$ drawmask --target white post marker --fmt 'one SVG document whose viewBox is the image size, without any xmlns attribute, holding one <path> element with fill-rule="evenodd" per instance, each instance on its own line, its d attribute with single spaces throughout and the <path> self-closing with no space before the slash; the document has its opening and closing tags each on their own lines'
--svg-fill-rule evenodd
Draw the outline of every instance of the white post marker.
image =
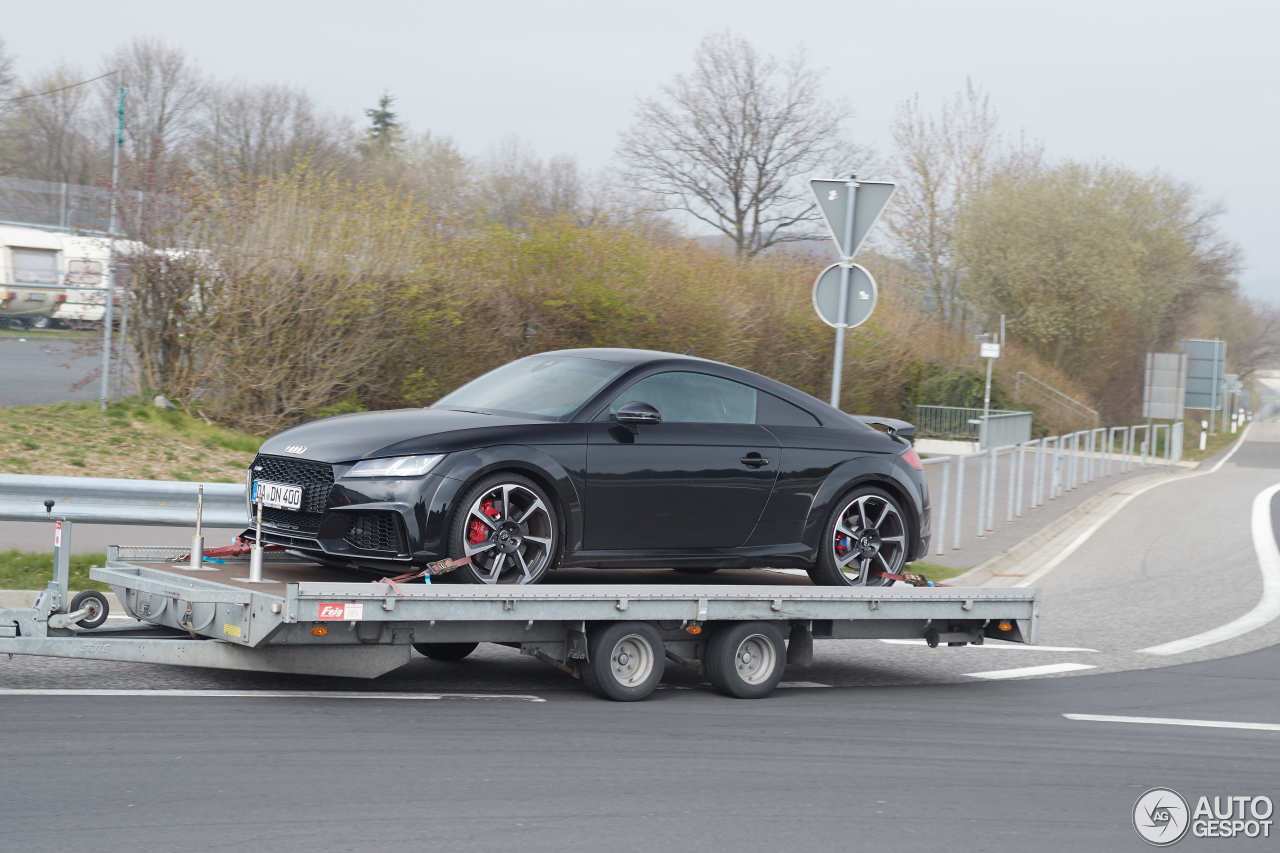
<svg viewBox="0 0 1280 853">
<path fill-rule="evenodd" d="M 1208 420 L 1201 420 L 1201 431 L 1199 441 L 1199 451 L 1205 451 L 1206 447 L 1208 424 Z"/>
</svg>

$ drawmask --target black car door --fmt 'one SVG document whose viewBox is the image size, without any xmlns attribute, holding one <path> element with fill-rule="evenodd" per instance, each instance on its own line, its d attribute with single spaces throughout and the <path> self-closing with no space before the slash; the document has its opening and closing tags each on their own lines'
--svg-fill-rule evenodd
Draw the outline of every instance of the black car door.
<svg viewBox="0 0 1280 853">
<path fill-rule="evenodd" d="M 588 431 L 584 544 L 590 550 L 686 551 L 692 549 L 737 547 L 745 543 L 767 503 L 776 477 L 778 445 L 771 432 L 754 422 L 759 391 L 739 382 L 692 371 L 670 371 L 644 377 L 621 392 Z M 614 417 L 620 405 L 639 401 L 655 407 L 662 416 L 661 423 L 621 424 Z"/>
</svg>

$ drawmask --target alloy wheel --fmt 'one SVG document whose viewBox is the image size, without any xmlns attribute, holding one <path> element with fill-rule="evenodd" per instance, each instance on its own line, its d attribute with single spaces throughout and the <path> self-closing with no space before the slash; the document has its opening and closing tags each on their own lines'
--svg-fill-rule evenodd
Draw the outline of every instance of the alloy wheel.
<svg viewBox="0 0 1280 853">
<path fill-rule="evenodd" d="M 463 533 L 463 553 L 470 558 L 476 578 L 485 583 L 531 583 L 548 567 L 554 552 L 554 523 L 550 512 L 541 498 L 530 489 L 517 483 L 497 484 L 480 494 L 469 508 Z"/>
<path fill-rule="evenodd" d="M 879 581 L 881 573 L 897 574 L 901 571 L 906 551 L 906 526 L 899 511 L 892 501 L 878 494 L 873 493 L 858 496 L 849 502 L 837 516 L 829 546 L 837 569 L 848 584 L 865 585 Z"/>
</svg>

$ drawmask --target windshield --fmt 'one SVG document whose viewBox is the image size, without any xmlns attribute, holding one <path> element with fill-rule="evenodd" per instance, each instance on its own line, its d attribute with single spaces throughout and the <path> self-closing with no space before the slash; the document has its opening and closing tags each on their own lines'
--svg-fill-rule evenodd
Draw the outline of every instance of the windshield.
<svg viewBox="0 0 1280 853">
<path fill-rule="evenodd" d="M 517 360 L 491 371 L 464 385 L 437 401 L 433 407 L 472 410 L 487 410 L 558 418 L 569 414 L 580 407 L 625 369 L 626 365 L 580 357 L 555 355 L 540 355 Z"/>
</svg>

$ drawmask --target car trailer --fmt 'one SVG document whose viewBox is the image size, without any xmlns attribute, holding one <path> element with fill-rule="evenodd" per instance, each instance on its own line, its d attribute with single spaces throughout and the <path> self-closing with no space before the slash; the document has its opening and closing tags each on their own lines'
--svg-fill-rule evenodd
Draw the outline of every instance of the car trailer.
<svg viewBox="0 0 1280 853">
<path fill-rule="evenodd" d="M 30 608 L 0 609 L 0 653 L 151 663 L 250 671 L 373 678 L 409 663 L 415 649 L 433 659 L 460 660 L 483 641 L 510 646 L 581 678 L 595 692 L 612 700 L 643 700 L 659 685 L 667 660 L 699 669 L 719 691 L 746 699 L 766 696 L 777 686 L 788 663 L 809 663 L 815 639 L 923 638 L 930 646 L 978 644 L 987 638 L 1035 643 L 1040 598 L 1035 590 L 961 588 L 613 584 L 508 586 L 351 582 L 349 573 L 285 555 L 270 554 L 261 565 L 265 580 L 252 579 L 248 560 L 190 561 L 187 547 L 111 546 L 105 567 L 91 569 L 89 576 L 112 587 L 126 613 L 144 625 L 106 628 L 107 599 L 99 592 L 82 592 L 68 602 L 69 548 L 62 546 L 62 521 L 55 539 L 54 579 Z"/>
</svg>

